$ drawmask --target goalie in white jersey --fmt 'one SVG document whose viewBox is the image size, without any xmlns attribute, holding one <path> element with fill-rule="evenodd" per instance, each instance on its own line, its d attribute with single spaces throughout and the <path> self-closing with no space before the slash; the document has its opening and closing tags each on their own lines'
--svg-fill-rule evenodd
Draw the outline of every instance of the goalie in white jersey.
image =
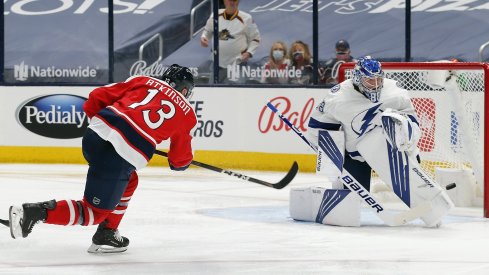
<svg viewBox="0 0 489 275">
<path fill-rule="evenodd" d="M 417 143 L 421 134 L 415 111 L 407 91 L 399 87 L 396 81 L 385 78 L 381 67 L 381 63 L 368 56 L 359 59 L 353 73 L 353 78 L 334 86 L 331 90 L 315 109 L 310 117 L 308 133 L 311 141 L 317 142 L 318 130 L 343 130 L 345 134 L 345 144 L 346 150 L 344 167 L 369 191 L 370 183 L 371 168 L 358 151 L 356 147 L 358 140 L 375 128 L 382 126 L 381 116 L 384 111 L 397 114 L 405 118 L 411 130 L 403 139 L 403 143 L 399 145 L 401 151 L 406 151 L 416 156 L 417 150 Z M 404 133 L 396 133 L 399 135 Z"/>
<path fill-rule="evenodd" d="M 438 226 L 441 219 L 453 205 L 444 191 L 422 171 L 419 162 L 417 143 L 421 136 L 421 132 L 415 111 L 407 91 L 398 86 L 396 81 L 385 78 L 379 61 L 367 56 L 358 60 L 353 72 L 353 77 L 333 87 L 323 100 L 317 105 L 310 118 L 308 131 L 309 139 L 317 149 L 329 147 L 337 148 L 338 156 L 340 151 L 344 149 L 344 157 L 331 158 L 335 165 L 349 172 L 365 189 L 370 190 L 371 172 L 373 168 L 380 177 L 409 208 L 415 207 L 427 209 L 419 217 L 429 226 Z M 333 183 L 333 190 L 343 189 L 343 183 L 339 180 L 339 174 L 329 178 Z M 324 139 L 319 130 L 328 130 L 327 136 L 340 136 L 341 142 Z M 340 135 L 333 131 L 343 131 Z M 342 143 L 344 146 L 335 146 Z"/>
</svg>

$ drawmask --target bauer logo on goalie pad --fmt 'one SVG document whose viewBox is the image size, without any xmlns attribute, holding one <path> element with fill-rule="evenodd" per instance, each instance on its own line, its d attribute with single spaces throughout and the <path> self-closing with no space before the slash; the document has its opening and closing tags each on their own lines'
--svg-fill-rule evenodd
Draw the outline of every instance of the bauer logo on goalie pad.
<svg viewBox="0 0 489 275">
<path fill-rule="evenodd" d="M 412 169 L 425 183 L 425 185 L 418 186 L 419 188 L 423 187 L 427 187 L 434 188 L 434 186 L 430 180 L 426 177 L 424 176 L 422 172 L 417 169 L 418 168 L 413 167 Z"/>
</svg>

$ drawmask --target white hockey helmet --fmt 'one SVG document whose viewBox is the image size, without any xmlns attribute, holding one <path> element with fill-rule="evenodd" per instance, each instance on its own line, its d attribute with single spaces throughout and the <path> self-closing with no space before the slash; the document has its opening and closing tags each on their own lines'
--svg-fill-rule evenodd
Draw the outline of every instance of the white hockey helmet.
<svg viewBox="0 0 489 275">
<path fill-rule="evenodd" d="M 380 62 L 376 60 L 369 56 L 364 56 L 366 57 L 359 58 L 355 66 L 353 74 L 353 84 L 370 100 L 375 103 L 380 99 L 380 96 L 383 85 L 384 72 L 382 70 Z"/>
</svg>

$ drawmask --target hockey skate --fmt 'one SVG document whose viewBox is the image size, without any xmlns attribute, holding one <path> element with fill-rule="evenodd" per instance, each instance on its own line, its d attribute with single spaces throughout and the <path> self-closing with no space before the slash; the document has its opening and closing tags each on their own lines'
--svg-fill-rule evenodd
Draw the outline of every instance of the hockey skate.
<svg viewBox="0 0 489 275">
<path fill-rule="evenodd" d="M 129 244 L 129 239 L 120 235 L 118 229 L 113 229 L 105 228 L 105 222 L 99 225 L 96 232 L 92 238 L 92 245 L 88 249 L 88 253 L 118 253 L 126 251 Z"/>
<path fill-rule="evenodd" d="M 14 239 L 21 237 L 26 238 L 32 231 L 34 225 L 41 221 L 44 222 L 47 217 L 47 209 L 53 209 L 56 207 L 56 203 L 55 199 L 50 201 L 41 202 L 37 203 L 26 203 L 21 206 L 11 206 L 9 210 L 9 223 L 11 235 Z"/>
</svg>

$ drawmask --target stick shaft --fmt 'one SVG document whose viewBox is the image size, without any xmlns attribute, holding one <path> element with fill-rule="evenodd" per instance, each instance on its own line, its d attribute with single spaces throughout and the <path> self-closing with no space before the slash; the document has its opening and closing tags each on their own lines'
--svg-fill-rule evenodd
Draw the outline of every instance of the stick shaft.
<svg viewBox="0 0 489 275">
<path fill-rule="evenodd" d="M 271 183 L 258 179 L 239 173 L 221 168 L 208 164 L 193 160 L 192 160 L 191 164 L 202 168 L 229 175 L 237 178 L 242 180 L 251 182 L 277 189 L 281 189 L 288 185 L 292 180 L 295 176 L 298 171 L 298 166 L 296 162 L 294 162 L 291 168 L 283 179 L 277 183 Z M 169 157 L 167 153 L 156 149 L 155 153 L 162 156 Z"/>
</svg>

